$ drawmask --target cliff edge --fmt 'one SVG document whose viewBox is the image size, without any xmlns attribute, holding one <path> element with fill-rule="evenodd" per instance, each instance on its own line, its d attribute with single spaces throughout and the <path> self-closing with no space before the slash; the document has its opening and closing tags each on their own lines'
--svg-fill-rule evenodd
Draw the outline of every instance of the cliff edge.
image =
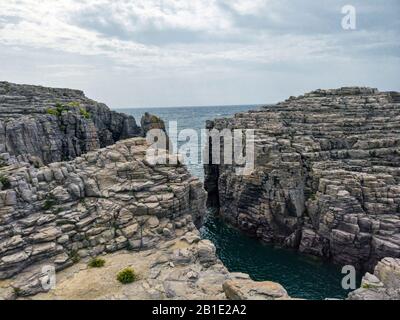
<svg viewBox="0 0 400 320">
<path fill-rule="evenodd" d="M 387 257 L 400 258 L 400 92 L 380 92 L 376 89 L 353 87 L 331 90 L 319 90 L 253 111 L 237 114 L 232 118 L 217 119 L 207 123 L 208 129 L 255 129 L 255 167 L 250 175 L 236 175 L 235 165 L 205 165 L 206 177 L 205 186 L 208 191 L 210 204 L 219 206 L 219 213 L 230 223 L 266 242 L 278 244 L 297 249 L 301 252 L 333 260 L 337 264 L 354 266 L 360 269 L 372 270 L 378 261 Z"/>
<path fill-rule="evenodd" d="M 86 97 L 82 91 L 67 89 L 50 88 L 38 86 L 14 84 L 7 82 L 0 82 L 0 152 L 5 152 L 14 155 L 28 154 L 42 160 L 45 164 L 73 159 L 81 154 L 111 145 L 120 140 L 143 135 L 142 131 L 132 116 L 112 111 L 104 104 L 92 100 Z"/>
</svg>

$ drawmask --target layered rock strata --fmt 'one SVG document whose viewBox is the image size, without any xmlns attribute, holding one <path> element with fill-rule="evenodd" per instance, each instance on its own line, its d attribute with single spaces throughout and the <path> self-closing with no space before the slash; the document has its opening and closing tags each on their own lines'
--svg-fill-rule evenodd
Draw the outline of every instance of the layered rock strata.
<svg viewBox="0 0 400 320">
<path fill-rule="evenodd" d="M 86 97 L 82 91 L 67 89 L 59 89 L 28 85 L 20 85 L 7 82 L 0 82 L 0 152 L 5 152 L 14 155 L 28 154 L 42 160 L 45 164 L 72 159 L 84 153 L 111 145 L 119 140 L 142 135 L 142 131 L 132 116 L 112 111 L 104 104 L 92 100 Z"/>
<path fill-rule="evenodd" d="M 216 256 L 216 250 L 212 242 L 201 240 L 196 226 L 200 226 L 205 212 L 206 193 L 198 179 L 192 177 L 180 161 L 173 161 L 174 165 L 153 164 L 146 155 L 149 146 L 143 138 L 122 139 L 145 135 L 151 129 L 166 130 L 162 120 L 146 113 L 141 122 L 142 128 L 138 127 L 133 117 L 111 111 L 105 105 L 86 98 L 80 90 L 56 89 L 0 82 L 0 299 L 32 298 L 39 299 L 220 299 L 234 298 L 248 299 L 258 294 L 266 299 L 279 298 L 274 287 L 261 287 L 246 275 L 229 273 Z M 116 273 L 125 267 L 133 267 L 138 278 L 133 284 L 124 286 L 116 280 Z M 88 268 L 88 262 L 95 257 L 104 257 L 105 265 L 102 269 Z M 245 281 L 245 288 L 240 295 L 233 297 L 231 287 L 223 284 L 235 280 L 235 290 L 240 290 L 239 282 Z M 50 269 L 56 272 L 56 288 L 44 286 L 50 279 Z M 159 149 L 158 156 L 169 151 Z M 282 298 L 288 298 L 286 292 L 282 289 Z M 252 284 L 255 288 L 248 292 Z"/>
<path fill-rule="evenodd" d="M 21 156 L 16 158 L 6 154 L 1 154 L 3 166 L 1 170 L 3 187 L 0 193 L 0 279 L 5 279 L 16 275 L 32 265 L 44 263 L 56 265 L 57 270 L 65 268 L 80 258 L 123 249 L 138 250 L 151 248 L 161 241 L 172 238 L 181 228 L 195 229 L 194 222 L 200 221 L 204 213 L 206 194 L 201 183 L 190 175 L 186 168 L 179 164 L 175 166 L 161 165 L 153 166 L 147 163 L 145 156 L 147 146 L 143 138 L 134 138 L 97 151 L 90 152 L 70 162 L 53 163 L 45 167 L 35 168 Z"/>
<path fill-rule="evenodd" d="M 297 249 L 302 252 L 330 259 L 339 264 L 350 265 L 371 270 L 380 259 L 387 257 L 400 257 L 400 94 L 395 92 L 380 92 L 376 89 L 366 88 L 343 88 L 334 90 L 319 90 L 297 97 L 292 97 L 281 103 L 264 107 L 260 110 L 237 114 L 232 118 L 217 119 L 207 123 L 208 129 L 255 129 L 255 167 L 250 175 L 236 175 L 236 165 L 205 165 L 206 177 L 205 184 L 211 203 L 219 206 L 220 214 L 230 223 L 266 242 L 276 243 Z"/>
<path fill-rule="evenodd" d="M 198 179 L 191 176 L 183 165 L 151 165 L 146 156 L 147 144 L 143 138 L 133 138 L 99 150 L 90 152 L 69 162 L 54 163 L 37 169 L 23 156 L 13 157 L 8 154 L 1 154 L 3 182 L 7 180 L 0 193 L 0 280 L 0 298 L 8 299 L 23 298 L 38 294 L 34 299 L 251 299 L 255 296 L 266 299 L 289 298 L 283 288 L 278 292 L 277 285 L 261 287 L 246 275 L 229 273 L 216 256 L 216 249 L 210 241 L 201 240 L 195 224 L 200 224 L 205 213 L 206 193 Z M 132 285 L 121 285 L 116 278 L 116 273 L 127 267 L 133 267 L 139 278 Z M 55 268 L 57 281 L 54 289 L 45 288 L 42 283 L 48 280 L 48 274 L 43 271 L 50 266 Z M 101 269 L 88 268 L 88 260 L 96 257 L 103 257 L 107 264 Z M 232 290 L 241 290 L 241 295 L 232 295 Z M 228 284 L 233 281 L 238 282 L 233 289 Z M 243 288 L 240 284 L 244 279 Z"/>
<path fill-rule="evenodd" d="M 367 273 L 362 280 L 361 288 L 350 293 L 348 300 L 400 300 L 400 259 L 389 258 L 385 258 L 377 264 L 373 274 Z"/>
</svg>

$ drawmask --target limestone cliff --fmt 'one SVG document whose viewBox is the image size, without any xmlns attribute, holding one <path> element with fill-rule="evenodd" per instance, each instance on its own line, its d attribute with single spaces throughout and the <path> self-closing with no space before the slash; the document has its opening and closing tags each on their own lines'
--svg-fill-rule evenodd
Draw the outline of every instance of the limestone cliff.
<svg viewBox="0 0 400 320">
<path fill-rule="evenodd" d="M 208 123 L 207 127 L 221 130 L 226 128 L 255 129 L 255 168 L 249 176 L 235 175 L 235 165 L 206 165 L 206 186 L 211 204 L 218 205 L 222 216 L 232 224 L 264 241 L 296 248 L 302 252 L 330 259 L 339 264 L 350 264 L 371 270 L 380 259 L 387 257 L 400 257 L 400 92 L 380 92 L 376 89 L 366 88 L 342 88 L 335 90 L 319 90 L 253 111 L 237 114 L 234 118 L 217 119 Z"/>
<path fill-rule="evenodd" d="M 6 152 L 12 155 L 28 154 L 42 160 L 45 164 L 72 159 L 86 152 L 110 145 L 119 140 L 139 136 L 143 133 L 133 117 L 110 110 L 106 105 L 87 98 L 81 90 L 59 89 L 28 85 L 20 85 L 7 82 L 0 82 L 0 152 Z"/>
<path fill-rule="evenodd" d="M 199 232 L 196 227 L 201 221 L 205 213 L 206 193 L 200 181 L 192 177 L 183 165 L 151 165 L 145 156 L 148 147 L 144 138 L 131 138 L 102 149 L 85 154 L 69 162 L 54 163 L 40 168 L 33 167 L 24 156 L 13 157 L 8 154 L 1 154 L 2 191 L 0 191 L 0 280 L 0 298 L 9 299 L 32 297 L 28 299 L 228 299 L 290 299 L 285 290 L 279 284 L 255 283 L 246 275 L 229 273 L 216 256 L 216 249 L 211 242 L 200 239 Z M 123 286 L 116 279 L 116 273 L 127 267 L 133 267 L 138 277 L 135 283 Z M 57 285 L 52 291 L 44 287 L 43 283 L 48 275 L 42 269 L 46 266 L 54 266 L 57 273 Z M 88 268 L 88 260 L 100 256 L 105 260 L 106 264 L 102 269 Z"/>
<path fill-rule="evenodd" d="M 159 242 L 176 237 L 176 233 L 183 229 L 190 230 L 195 229 L 194 222 L 201 220 L 204 213 L 206 194 L 200 182 L 189 174 L 186 168 L 179 164 L 175 166 L 159 165 L 155 167 L 147 163 L 145 159 L 146 144 L 143 138 L 133 138 L 100 150 L 90 152 L 70 162 L 53 163 L 46 167 L 36 168 L 23 160 L 23 156 L 18 159 L 2 153 L 3 167 L 1 171 L 3 186 L 0 194 L 0 278 L 5 279 L 17 275 L 31 266 L 43 264 L 54 264 L 58 270 L 70 266 L 75 261 L 88 256 L 94 256 L 123 249 L 142 250 L 155 247 Z"/>
<path fill-rule="evenodd" d="M 88 99 L 79 91 L 67 89 L 55 89 L 0 82 L 0 299 L 190 299 L 228 299 L 237 291 L 240 298 L 289 299 L 285 290 L 277 284 L 252 282 L 247 275 L 229 273 L 218 259 L 214 245 L 209 241 L 201 240 L 196 226 L 200 226 L 205 213 L 206 193 L 200 181 L 190 175 L 186 167 L 178 161 L 176 165 L 153 165 L 146 156 L 148 146 L 144 138 L 136 137 L 145 135 L 149 129 L 166 129 L 162 120 L 149 114 L 144 115 L 141 128 L 137 126 L 133 117 L 111 111 L 104 105 Z M 133 267 L 137 276 L 137 282 L 124 286 L 116 280 L 116 273 L 127 267 Z M 55 267 L 57 286 L 50 290 L 42 284 L 49 277 L 43 268 Z M 106 265 L 100 269 L 87 267 L 90 258 L 103 257 Z"/>
</svg>

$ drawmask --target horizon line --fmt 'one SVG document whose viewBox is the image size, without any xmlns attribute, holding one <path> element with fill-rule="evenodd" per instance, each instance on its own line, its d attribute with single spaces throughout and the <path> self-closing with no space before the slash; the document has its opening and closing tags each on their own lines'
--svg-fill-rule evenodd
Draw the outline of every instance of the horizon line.
<svg viewBox="0 0 400 320">
<path fill-rule="evenodd" d="M 206 105 L 202 105 L 174 106 L 143 106 L 123 107 L 111 107 L 109 108 L 115 110 L 134 109 L 147 109 L 145 108 L 151 109 L 172 108 L 197 108 L 218 107 L 230 107 L 251 106 L 263 106 L 272 105 L 276 103 L 255 103 L 253 104 L 226 104 L 222 105 L 214 104 Z"/>
</svg>

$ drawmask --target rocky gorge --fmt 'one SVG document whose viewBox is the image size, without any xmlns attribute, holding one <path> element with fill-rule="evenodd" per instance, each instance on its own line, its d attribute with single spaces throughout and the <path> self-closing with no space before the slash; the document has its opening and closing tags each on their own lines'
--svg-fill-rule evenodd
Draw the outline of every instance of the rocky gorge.
<svg viewBox="0 0 400 320">
<path fill-rule="evenodd" d="M 339 265 L 354 265 L 357 269 L 371 271 L 380 260 L 387 257 L 400 258 L 400 94 L 396 92 L 380 92 L 376 89 L 353 87 L 330 90 L 319 90 L 253 111 L 237 114 L 232 118 L 216 119 L 207 123 L 207 129 L 255 129 L 255 169 L 248 175 L 236 175 L 236 165 L 205 165 L 206 178 L 205 186 L 209 194 L 209 204 L 218 207 L 220 215 L 229 223 L 265 242 L 295 249 L 303 253 L 328 259 Z"/>
<path fill-rule="evenodd" d="M 111 111 L 105 105 L 87 99 L 81 91 L 11 84 L 3 81 L 0 87 L 0 103 L 2 132 L 0 162 L 0 297 L 4 299 L 221 299 L 239 296 L 243 299 L 290 299 L 283 286 L 269 282 L 255 283 L 246 274 L 230 273 L 217 258 L 213 244 L 200 238 L 198 229 L 205 214 L 207 195 L 201 182 L 192 176 L 179 160 L 173 165 L 153 165 L 146 155 L 148 144 L 142 136 L 151 128 L 166 129 L 161 119 L 146 113 L 141 121 L 142 128 L 137 126 L 133 117 Z M 129 267 L 135 270 L 137 281 L 129 285 L 123 285 L 116 280 L 116 272 Z M 57 283 L 56 288 L 47 288 L 42 284 L 50 278 L 45 271 L 50 265 L 56 273 Z M 104 268 L 90 268 L 90 259 L 104 258 Z M 176 157 L 161 150 L 168 158 Z"/>
<path fill-rule="evenodd" d="M 291 299 L 282 285 L 271 282 L 255 282 L 246 274 L 229 272 L 217 257 L 215 245 L 207 240 L 202 240 L 198 230 L 206 213 L 207 194 L 201 181 L 191 175 L 181 160 L 154 165 L 146 155 L 149 146 L 144 136 L 152 128 L 165 130 L 164 121 L 146 112 L 138 127 L 134 117 L 112 111 L 105 105 L 86 98 L 82 91 L 0 83 L 0 299 L 240 299 L 284 300 Z M 374 274 L 366 273 L 361 288 L 350 295 L 348 299 L 397 299 L 400 273 L 399 230 L 399 93 L 383 93 L 367 88 L 345 88 L 337 90 L 320 90 L 261 110 L 238 114 L 233 118 L 209 121 L 208 128 L 256 128 L 256 167 L 250 176 L 236 176 L 234 166 L 205 166 L 209 203 L 218 205 L 222 216 L 231 224 L 264 241 L 272 242 L 331 260 L 339 264 L 354 264 L 357 268 L 371 270 L 376 266 Z M 136 274 L 136 281 L 128 285 L 119 284 L 115 275 L 125 268 L 132 268 Z M 45 271 L 48 266 L 55 267 L 57 283 L 52 290 L 42 285 L 49 279 Z M 90 260 L 102 258 L 105 264 L 102 268 L 90 268 Z M 177 156 L 161 150 L 169 159 Z"/>
</svg>

